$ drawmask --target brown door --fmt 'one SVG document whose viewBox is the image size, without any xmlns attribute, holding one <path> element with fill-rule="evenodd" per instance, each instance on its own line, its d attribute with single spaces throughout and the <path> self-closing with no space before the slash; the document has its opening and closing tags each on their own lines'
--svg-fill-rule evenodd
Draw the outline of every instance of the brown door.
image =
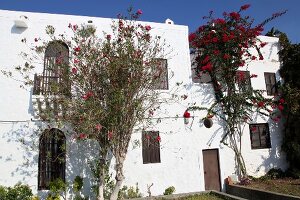
<svg viewBox="0 0 300 200">
<path fill-rule="evenodd" d="M 219 160 L 219 156 L 218 149 L 208 149 L 202 151 L 203 153 L 203 162 L 204 174 L 205 186 L 205 190 L 215 190 L 219 191 L 221 190 L 220 179 Z"/>
</svg>

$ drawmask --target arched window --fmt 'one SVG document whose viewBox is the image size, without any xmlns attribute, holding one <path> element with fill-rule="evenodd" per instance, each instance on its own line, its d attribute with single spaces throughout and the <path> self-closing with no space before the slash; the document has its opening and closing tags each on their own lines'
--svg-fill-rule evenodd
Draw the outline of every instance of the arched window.
<svg viewBox="0 0 300 200">
<path fill-rule="evenodd" d="M 68 81 L 69 67 L 68 68 L 69 60 L 69 51 L 68 46 L 64 43 L 60 41 L 54 41 L 49 43 L 45 51 L 44 64 L 43 74 L 41 76 L 35 75 L 33 95 L 34 94 L 52 95 L 59 94 L 63 94 L 65 95 L 70 93 L 70 89 Z"/>
<path fill-rule="evenodd" d="M 41 190 L 45 189 L 49 189 L 49 183 L 54 180 L 61 178 L 64 182 L 65 180 L 66 156 L 66 141 L 65 136 L 63 132 L 57 129 L 51 128 L 53 129 L 46 129 L 40 137 L 39 142 L 39 152 L 38 175 L 38 189 Z"/>
</svg>

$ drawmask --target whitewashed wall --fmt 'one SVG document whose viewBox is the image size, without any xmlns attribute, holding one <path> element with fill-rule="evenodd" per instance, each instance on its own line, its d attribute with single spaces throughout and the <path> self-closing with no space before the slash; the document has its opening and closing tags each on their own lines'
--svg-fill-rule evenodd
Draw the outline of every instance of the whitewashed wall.
<svg viewBox="0 0 300 200">
<path fill-rule="evenodd" d="M 235 173 L 235 164 L 233 152 L 229 148 L 219 143 L 223 133 L 222 125 L 215 118 L 213 128 L 206 129 L 200 119 L 204 117 L 206 113 L 197 112 L 191 113 L 194 117 L 187 126 L 183 123 L 182 116 L 187 107 L 195 102 L 202 106 L 208 106 L 214 99 L 211 85 L 205 84 L 193 83 L 191 77 L 191 67 L 188 40 L 188 30 L 187 26 L 143 22 L 153 27 L 150 34 L 162 36 L 171 47 L 171 54 L 167 56 L 170 80 L 168 93 L 161 95 L 169 98 L 175 92 L 179 95 L 188 95 L 187 99 L 174 100 L 163 104 L 160 109 L 153 116 L 162 120 L 148 129 L 160 131 L 161 141 L 161 163 L 149 164 L 143 164 L 141 145 L 135 145 L 135 141 L 141 142 L 141 131 L 134 131 L 124 168 L 126 178 L 123 185 L 133 186 L 137 183 L 143 195 L 147 195 L 147 185 L 154 184 L 151 188 L 152 195 L 162 194 L 167 187 L 172 186 L 176 187 L 176 193 L 200 191 L 204 189 L 203 161 L 202 154 L 202 149 L 219 149 L 221 175 L 222 182 L 229 175 Z M 25 142 L 37 144 L 39 131 L 33 138 L 27 138 L 37 127 L 38 122 L 30 121 L 33 117 L 31 88 L 19 89 L 19 82 L 5 77 L 0 73 L 0 128 L 0 185 L 13 185 L 19 181 L 29 184 L 35 193 L 37 192 L 37 167 L 38 151 L 25 151 L 19 140 L 25 137 Z M 19 53 L 24 52 L 30 53 L 29 46 L 34 43 L 34 38 L 48 39 L 45 33 L 45 27 L 52 24 L 56 29 L 56 34 L 63 33 L 70 37 L 72 31 L 67 28 L 69 23 L 76 24 L 86 23 L 91 19 L 97 28 L 97 34 L 101 35 L 103 31 L 110 32 L 111 19 L 76 16 L 33 13 L 8 11 L 0 10 L 0 62 L 0 68 L 7 70 L 25 63 Z M 281 136 L 278 125 L 270 122 L 272 149 L 251 150 L 249 127 L 246 126 L 242 141 L 246 164 L 251 175 L 260 176 L 273 167 L 286 168 L 285 158 L 280 151 Z M 90 193 L 89 184 L 87 180 L 91 175 L 88 166 L 84 164 L 90 154 L 87 149 L 83 149 L 94 142 L 76 143 L 72 138 L 68 138 L 67 181 L 71 183 L 76 175 L 81 175 L 86 179 L 85 192 Z M 252 80 L 252 86 L 256 89 L 265 89 L 263 72 L 277 72 L 279 67 L 277 39 L 266 37 L 260 37 L 265 41 L 270 43 L 262 49 L 266 60 L 253 62 L 249 67 L 250 73 L 258 74 L 257 78 Z M 26 30 L 14 27 L 14 20 L 23 15 L 27 16 L 29 26 Z M 37 62 L 38 71 L 42 69 L 42 62 Z M 258 118 L 256 122 L 264 122 L 269 120 Z M 114 169 L 114 161 L 112 160 L 110 169 Z M 26 37 L 27 44 L 20 42 Z M 23 122 L 6 122 L 2 121 L 25 121 Z M 182 83 L 178 87 L 176 83 Z M 23 162 L 27 163 L 25 168 Z"/>
</svg>

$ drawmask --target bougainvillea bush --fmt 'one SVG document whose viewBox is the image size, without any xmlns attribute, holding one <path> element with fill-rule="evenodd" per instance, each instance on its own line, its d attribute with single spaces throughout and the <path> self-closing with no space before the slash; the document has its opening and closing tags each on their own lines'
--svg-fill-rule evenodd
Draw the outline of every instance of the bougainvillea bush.
<svg viewBox="0 0 300 200">
<path fill-rule="evenodd" d="M 141 9 L 133 13 L 130 8 L 128 16 L 121 16 L 112 22 L 110 33 L 100 33 L 92 25 L 79 25 L 70 23 L 68 27 L 73 34 L 71 39 L 62 34 L 58 35 L 52 26 L 46 27 L 46 32 L 51 37 L 50 41 L 42 41 L 38 36 L 34 41 L 36 45 L 34 49 L 36 54 L 43 57 L 46 51 L 53 51 L 66 45 L 70 50 L 67 60 L 63 54 L 54 55 L 55 59 L 48 69 L 44 69 L 52 72 L 59 77 L 59 81 L 49 81 L 48 92 L 44 92 L 43 103 L 49 106 L 38 106 L 38 117 L 46 121 L 54 121 L 61 124 L 68 124 L 72 130 L 72 137 L 79 140 L 94 139 L 99 142 L 101 148 L 98 162 L 100 166 L 98 199 L 103 199 L 103 184 L 106 162 L 108 158 L 108 152 L 111 151 L 116 161 L 116 184 L 110 199 L 116 199 L 124 177 L 123 172 L 123 165 L 133 129 L 139 122 L 145 122 L 150 110 L 158 103 L 159 90 L 155 90 L 155 86 L 159 84 L 163 69 L 158 58 L 165 57 L 164 53 L 167 46 L 161 38 L 151 35 L 151 26 L 136 21 L 142 13 Z M 25 78 L 25 84 L 34 83 L 28 74 L 34 70 L 36 66 L 32 63 L 26 63 L 24 67 L 17 68 Z M 53 50 L 48 50 L 49 44 L 55 44 Z M 63 52 L 58 50 L 54 52 Z"/>
<path fill-rule="evenodd" d="M 243 12 L 248 9 L 251 5 L 243 5 L 238 12 L 224 12 L 222 18 L 214 18 L 213 12 L 209 12 L 209 16 L 203 18 L 208 21 L 205 25 L 201 26 L 194 32 L 189 35 L 190 48 L 195 56 L 194 68 L 196 76 L 200 77 L 204 74 L 209 74 L 212 82 L 215 93 L 216 101 L 210 108 L 206 108 L 207 112 L 207 118 L 211 118 L 214 115 L 222 119 L 225 123 L 225 133 L 221 142 L 227 145 L 234 150 L 240 173 L 245 176 L 247 172 L 241 152 L 240 142 L 242 133 L 242 125 L 251 122 L 253 113 L 257 112 L 263 115 L 271 116 L 273 119 L 278 120 L 278 109 L 281 110 L 281 105 L 277 100 L 264 98 L 263 91 L 254 90 L 249 84 L 250 79 L 257 78 L 257 74 L 250 74 L 246 73 L 248 63 L 254 60 L 263 60 L 264 58 L 259 49 L 264 47 L 266 43 L 259 40 L 257 36 L 261 35 L 265 24 L 270 21 L 284 14 L 286 12 L 277 13 L 263 22 L 257 25 L 253 24 L 254 20 L 248 16 L 244 16 Z M 189 110 L 204 108 L 194 106 Z"/>
</svg>

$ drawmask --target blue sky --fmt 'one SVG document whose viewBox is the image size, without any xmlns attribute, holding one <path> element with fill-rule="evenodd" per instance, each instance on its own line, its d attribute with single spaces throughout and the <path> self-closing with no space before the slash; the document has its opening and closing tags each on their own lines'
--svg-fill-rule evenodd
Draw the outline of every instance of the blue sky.
<svg viewBox="0 0 300 200">
<path fill-rule="evenodd" d="M 144 21 L 163 22 L 168 18 L 172 19 L 177 24 L 188 25 L 190 32 L 205 23 L 202 18 L 212 9 L 218 17 L 220 15 L 225 11 L 237 11 L 241 5 L 248 4 L 252 6 L 244 13 L 254 18 L 256 23 L 262 22 L 266 18 L 279 11 L 288 10 L 287 14 L 269 23 L 265 28 L 265 30 L 270 30 L 273 26 L 278 29 L 288 34 L 288 36 L 293 43 L 300 43 L 300 0 L 105 0 L 107 1 L 101 0 L 0 0 L 0 9 L 39 12 L 66 14 L 91 16 L 115 18 L 118 13 L 125 13 L 127 8 L 132 5 L 136 9 L 143 9 L 143 14 L 140 20 Z"/>
</svg>

